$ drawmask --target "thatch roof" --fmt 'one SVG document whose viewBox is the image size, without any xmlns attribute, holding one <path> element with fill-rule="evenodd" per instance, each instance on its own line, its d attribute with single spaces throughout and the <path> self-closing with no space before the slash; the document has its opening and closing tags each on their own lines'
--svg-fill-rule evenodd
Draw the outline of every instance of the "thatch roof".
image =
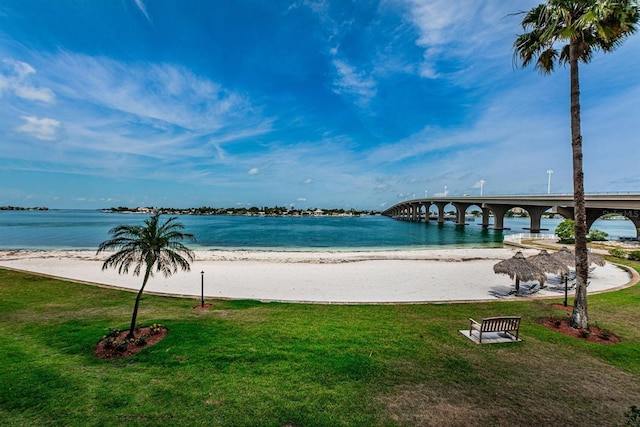
<svg viewBox="0 0 640 427">
<path fill-rule="evenodd" d="M 542 249 L 539 254 L 527 258 L 527 259 L 541 268 L 544 272 L 562 275 L 565 275 L 569 273 L 569 269 L 566 263 L 552 256 L 546 249 Z"/>
<path fill-rule="evenodd" d="M 562 249 L 552 254 L 551 256 L 559 260 L 569 266 L 575 267 L 575 254 L 569 250 L 565 245 Z M 588 256 L 588 264 L 594 264 L 598 266 L 603 266 L 607 263 L 601 257 L 589 251 Z"/>
<path fill-rule="evenodd" d="M 521 251 L 518 251 L 512 258 L 498 262 L 493 268 L 496 274 L 507 274 L 512 279 L 516 279 L 516 290 L 519 290 L 519 281 L 538 281 L 542 287 L 546 279 L 545 272 L 539 267 L 524 257 Z"/>
<path fill-rule="evenodd" d="M 552 254 L 551 256 L 556 259 L 562 262 L 566 265 L 571 266 L 575 266 L 575 255 L 571 252 L 569 250 L 566 246 L 563 246 L 560 250 Z"/>
</svg>

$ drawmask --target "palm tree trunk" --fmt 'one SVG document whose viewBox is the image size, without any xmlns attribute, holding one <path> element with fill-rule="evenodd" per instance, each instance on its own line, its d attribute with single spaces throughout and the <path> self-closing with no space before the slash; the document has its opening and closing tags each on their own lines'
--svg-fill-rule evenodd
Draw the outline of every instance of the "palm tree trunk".
<svg viewBox="0 0 640 427">
<path fill-rule="evenodd" d="M 139 305 L 144 289 L 148 280 L 150 276 L 151 270 L 154 265 L 147 263 L 147 267 L 145 273 L 142 286 L 137 295 L 132 316 L 132 318 L 129 331 L 126 337 L 128 339 L 134 338 L 134 333 Z"/>
<path fill-rule="evenodd" d="M 570 46 L 570 55 L 569 62 L 570 66 L 571 106 L 571 129 L 573 164 L 574 198 L 575 227 L 576 287 L 573 310 L 570 322 L 574 328 L 588 328 L 587 302 L 587 293 L 586 286 L 588 278 L 587 247 L 586 237 L 587 233 L 584 187 L 583 161 L 580 110 L 580 97 L 578 63 L 578 42 L 571 39 Z"/>
</svg>

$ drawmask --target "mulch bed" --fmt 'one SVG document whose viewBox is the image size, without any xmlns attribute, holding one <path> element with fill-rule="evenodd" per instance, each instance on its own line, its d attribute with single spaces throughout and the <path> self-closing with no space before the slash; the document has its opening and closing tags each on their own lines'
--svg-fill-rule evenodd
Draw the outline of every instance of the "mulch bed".
<svg viewBox="0 0 640 427">
<path fill-rule="evenodd" d="M 620 338 L 608 330 L 594 326 L 590 326 L 588 330 L 577 329 L 572 327 L 569 322 L 569 318 L 551 318 L 542 319 L 542 324 L 551 330 L 579 339 L 591 342 L 607 345 L 617 344 L 620 340 Z M 565 307 L 561 304 L 553 304 L 553 307 L 559 309 L 566 311 L 571 311 L 573 307 Z"/>
<path fill-rule="evenodd" d="M 214 304 L 209 303 L 205 303 L 204 306 L 200 305 L 199 305 L 192 307 L 196 310 L 202 310 L 210 308 Z"/>
<path fill-rule="evenodd" d="M 113 342 L 118 343 L 124 343 L 122 346 L 110 345 L 108 343 L 107 337 L 105 337 L 98 342 L 93 353 L 99 358 L 104 359 L 116 359 L 125 358 L 135 354 L 146 348 L 151 346 L 162 340 L 168 333 L 167 327 L 155 327 L 155 333 L 153 333 L 151 327 L 140 327 L 135 333 L 135 338 L 145 337 L 144 344 L 135 342 L 135 340 L 127 342 L 125 338 L 128 333 L 128 330 L 123 331 L 113 337 Z M 126 345 L 126 349 L 122 348 Z"/>
</svg>

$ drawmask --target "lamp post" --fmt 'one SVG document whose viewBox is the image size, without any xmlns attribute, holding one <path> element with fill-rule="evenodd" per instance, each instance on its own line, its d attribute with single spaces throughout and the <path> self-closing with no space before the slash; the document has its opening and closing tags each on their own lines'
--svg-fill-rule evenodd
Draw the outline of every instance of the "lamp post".
<svg viewBox="0 0 640 427">
<path fill-rule="evenodd" d="M 425 190 L 425 198 L 428 198 L 428 190 Z"/>
<path fill-rule="evenodd" d="M 553 174 L 553 170 L 549 169 L 548 171 L 547 169 L 548 179 L 548 189 L 547 194 L 550 194 L 551 192 L 551 175 Z"/>
<path fill-rule="evenodd" d="M 201 307 L 204 308 L 204 271 L 201 271 Z"/>
<path fill-rule="evenodd" d="M 483 196 L 483 188 L 485 181 L 486 180 L 481 180 L 479 181 L 480 185 L 480 196 Z"/>
</svg>

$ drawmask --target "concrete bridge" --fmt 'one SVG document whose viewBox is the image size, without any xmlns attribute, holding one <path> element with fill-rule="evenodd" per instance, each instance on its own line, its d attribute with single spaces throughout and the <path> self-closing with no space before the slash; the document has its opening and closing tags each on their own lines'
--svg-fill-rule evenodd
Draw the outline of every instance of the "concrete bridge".
<svg viewBox="0 0 640 427">
<path fill-rule="evenodd" d="M 572 194 L 561 195 L 548 194 L 544 195 L 478 196 L 442 197 L 420 198 L 399 202 L 382 212 L 382 214 L 399 220 L 418 221 L 430 221 L 430 206 L 434 205 L 438 208 L 437 222 L 445 222 L 445 206 L 450 205 L 454 206 L 456 210 L 455 222 L 459 225 L 465 225 L 466 211 L 474 205 L 482 211 L 482 227 L 490 227 L 489 217 L 493 215 L 493 228 L 497 230 L 504 229 L 504 218 L 506 213 L 513 208 L 521 208 L 529 214 L 530 220 L 530 232 L 535 233 L 541 231 L 541 218 L 544 213 L 549 210 L 569 219 L 574 219 L 574 203 Z M 636 239 L 640 231 L 640 194 L 587 194 L 585 198 L 588 229 L 598 219 L 604 215 L 615 214 L 623 216 L 629 219 L 634 223 L 636 230 Z"/>
</svg>

